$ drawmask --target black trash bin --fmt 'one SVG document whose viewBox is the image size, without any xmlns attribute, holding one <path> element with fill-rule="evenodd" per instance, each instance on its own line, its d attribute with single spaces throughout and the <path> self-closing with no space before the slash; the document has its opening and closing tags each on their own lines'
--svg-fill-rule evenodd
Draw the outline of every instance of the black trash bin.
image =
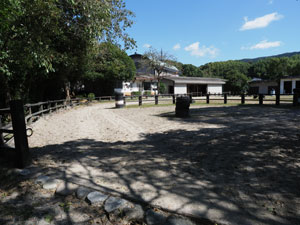
<svg viewBox="0 0 300 225">
<path fill-rule="evenodd" d="M 189 115 L 190 100 L 189 96 L 180 96 L 176 98 L 176 106 L 175 113 L 177 117 L 188 117 L 190 114 Z"/>
<path fill-rule="evenodd" d="M 115 96 L 115 102 L 116 108 L 123 108 L 125 106 L 124 102 L 124 98 L 123 93 L 116 93 Z"/>
</svg>

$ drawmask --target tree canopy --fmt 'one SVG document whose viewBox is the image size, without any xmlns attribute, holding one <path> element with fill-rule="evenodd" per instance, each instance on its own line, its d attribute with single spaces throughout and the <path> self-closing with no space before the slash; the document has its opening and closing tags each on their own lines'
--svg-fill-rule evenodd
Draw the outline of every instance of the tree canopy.
<svg viewBox="0 0 300 225">
<path fill-rule="evenodd" d="M 62 83 L 74 83 L 86 76 L 89 71 L 88 66 L 93 58 L 99 54 L 98 49 L 99 42 L 109 42 L 119 47 L 126 49 L 136 46 L 134 40 L 126 33 L 126 29 L 132 25 L 133 21 L 131 20 L 133 13 L 126 9 L 124 0 L 116 0 L 112 1 L 106 0 L 101 1 L 95 0 L 3 0 L 0 4 L 0 79 L 3 89 L 8 98 L 16 98 L 21 96 L 25 98 L 29 96 L 31 87 L 38 83 L 42 83 L 49 79 L 57 82 L 57 88 L 64 85 Z"/>
</svg>

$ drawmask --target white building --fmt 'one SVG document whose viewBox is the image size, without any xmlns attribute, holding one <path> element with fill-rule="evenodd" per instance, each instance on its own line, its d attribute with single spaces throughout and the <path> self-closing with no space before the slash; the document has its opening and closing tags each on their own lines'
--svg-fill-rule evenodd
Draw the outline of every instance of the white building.
<svg viewBox="0 0 300 225">
<path fill-rule="evenodd" d="M 300 75 L 296 76 L 291 76 L 285 77 L 280 79 L 280 94 L 292 94 L 294 89 L 297 88 L 299 88 L 300 90 Z"/>
<path fill-rule="evenodd" d="M 164 67 L 164 71 L 160 74 L 161 82 L 166 85 L 166 93 L 171 94 L 179 94 L 198 93 L 207 94 L 205 93 L 217 94 L 221 94 L 223 91 L 223 86 L 225 83 L 224 79 L 215 78 L 193 77 L 187 77 L 179 76 L 180 72 L 175 66 L 170 65 L 162 63 Z M 134 80 L 130 82 L 121 82 L 119 87 L 115 88 L 115 92 L 122 93 L 125 95 L 131 95 L 132 92 L 139 92 L 142 94 L 146 91 L 151 93 L 153 95 L 157 93 L 157 87 L 158 83 L 156 71 L 152 70 L 147 67 L 143 61 L 143 56 L 139 54 L 135 54 L 130 56 L 135 63 L 136 68 L 137 72 L 136 76 Z"/>
<path fill-rule="evenodd" d="M 196 77 L 185 77 L 179 76 L 177 77 L 165 77 L 162 79 L 162 83 L 166 84 L 168 94 L 187 94 L 192 93 L 205 94 L 209 93 L 210 94 L 222 94 L 223 92 L 223 85 L 227 82 L 223 79 L 218 78 Z"/>
<path fill-rule="evenodd" d="M 274 94 L 278 86 L 278 84 L 276 81 L 264 80 L 263 80 L 259 78 L 253 78 L 249 83 L 250 88 L 249 89 L 249 94 Z"/>
</svg>

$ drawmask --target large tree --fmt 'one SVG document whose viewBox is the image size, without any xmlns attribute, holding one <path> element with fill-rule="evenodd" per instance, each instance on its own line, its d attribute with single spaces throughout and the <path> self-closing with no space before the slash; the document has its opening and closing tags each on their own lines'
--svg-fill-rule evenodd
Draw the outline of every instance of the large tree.
<svg viewBox="0 0 300 225">
<path fill-rule="evenodd" d="M 86 88 L 89 92 L 93 92 L 97 95 L 102 95 L 113 94 L 113 89 L 116 83 L 120 81 L 132 81 L 136 73 L 136 69 L 133 60 L 127 55 L 125 51 L 120 49 L 119 47 L 113 44 L 108 42 L 100 43 L 97 48 L 98 54 L 94 56 L 94 58 L 90 60 L 90 63 L 88 64 L 89 70 L 85 77 L 85 84 Z"/>
<path fill-rule="evenodd" d="M 2 0 L 0 4 L 0 78 L 8 98 L 26 97 L 32 85 L 36 85 L 38 82 L 43 83 L 49 79 L 55 80 L 60 83 L 71 84 L 71 85 L 84 77 L 87 70 L 88 61 L 93 53 L 98 54 L 94 50 L 99 42 L 107 41 L 121 45 L 126 49 L 132 47 L 136 43 L 126 34 L 126 29 L 132 25 L 132 19 L 133 13 L 127 10 L 123 0 L 105 0 L 101 1 L 97 0 L 88 0 L 84 1 L 78 0 Z"/>
</svg>

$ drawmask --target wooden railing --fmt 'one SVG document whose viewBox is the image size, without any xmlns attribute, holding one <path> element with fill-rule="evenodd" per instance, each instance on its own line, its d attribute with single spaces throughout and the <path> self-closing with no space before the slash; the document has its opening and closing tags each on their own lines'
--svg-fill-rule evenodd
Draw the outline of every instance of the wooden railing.
<svg viewBox="0 0 300 225">
<path fill-rule="evenodd" d="M 249 103 L 262 105 L 267 103 L 270 104 L 274 103 L 275 105 L 286 104 L 292 104 L 296 106 L 300 104 L 300 95 L 295 93 L 294 95 L 281 94 L 271 95 L 257 94 L 259 95 L 237 94 L 233 94 L 226 92 L 228 93 L 216 94 L 212 94 L 194 93 L 184 94 L 186 97 L 187 95 L 190 97 L 191 103 L 204 103 L 208 104 L 215 103 L 224 103 L 222 104 L 235 103 L 245 104 Z M 176 97 L 184 95 L 164 94 L 148 96 L 134 96 L 124 97 L 124 101 L 125 105 L 127 104 L 132 104 L 137 103 L 140 107 L 144 103 L 153 103 L 157 105 L 161 102 L 166 102 L 168 101 L 174 104 L 176 103 Z"/>
</svg>

